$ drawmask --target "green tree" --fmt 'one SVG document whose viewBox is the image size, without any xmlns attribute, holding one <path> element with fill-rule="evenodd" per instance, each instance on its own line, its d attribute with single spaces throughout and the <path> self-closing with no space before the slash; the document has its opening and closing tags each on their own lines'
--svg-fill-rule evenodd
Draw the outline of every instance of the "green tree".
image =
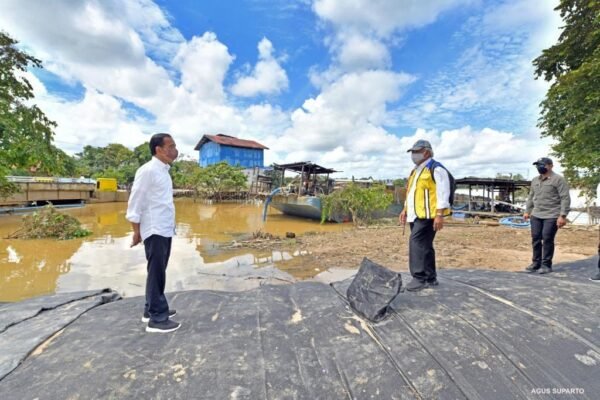
<svg viewBox="0 0 600 400">
<path fill-rule="evenodd" d="M 191 160 L 179 160 L 174 162 L 173 163 L 170 171 L 171 173 L 174 187 L 181 189 L 196 189 L 197 178 L 195 177 L 200 173 L 201 169 L 197 161 Z"/>
<path fill-rule="evenodd" d="M 0 31 L 0 194 L 5 196 L 14 191 L 13 187 L 6 181 L 5 176 L 16 171 L 25 171 L 29 173 L 58 174 L 66 172 L 65 161 L 69 158 L 66 154 L 55 147 L 52 143 L 56 123 L 48 119 L 42 111 L 35 105 L 31 105 L 30 101 L 34 98 L 33 87 L 23 74 L 30 68 L 42 68 L 41 61 L 29 55 L 16 47 L 17 42 L 5 33 Z"/>
<path fill-rule="evenodd" d="M 273 164 L 272 164 L 263 172 L 265 176 L 270 177 L 272 180 L 272 188 L 277 188 L 285 185 L 285 182 L 283 181 L 281 171 L 275 169 Z"/>
<path fill-rule="evenodd" d="M 336 215 L 341 215 L 350 214 L 354 225 L 368 224 L 371 222 L 374 212 L 384 210 L 392 204 L 393 199 L 393 195 L 386 192 L 385 185 L 376 184 L 368 188 L 362 188 L 352 182 L 342 189 L 321 197 L 322 203 L 322 223 Z"/>
<path fill-rule="evenodd" d="M 126 147 L 120 144 L 113 143 L 103 147 L 85 146 L 82 152 L 76 154 L 78 170 L 81 175 L 87 176 L 95 178 L 101 177 L 110 178 L 116 178 L 119 184 L 132 184 L 137 169 L 141 165 L 139 161 L 142 157 Z"/>
<path fill-rule="evenodd" d="M 102 148 L 86 145 L 81 152 L 76 154 L 76 161 L 78 170 L 81 175 L 88 177 L 90 177 L 98 171 L 102 169 L 101 162 L 102 164 L 101 158 L 103 153 Z"/>
<path fill-rule="evenodd" d="M 216 199 L 220 201 L 225 193 L 243 190 L 247 187 L 247 178 L 241 171 L 241 167 L 234 167 L 225 162 L 221 162 L 200 169 L 193 179 L 193 183 L 197 191 L 200 195 Z"/>
<path fill-rule="evenodd" d="M 405 178 L 398 178 L 393 181 L 395 187 L 406 187 L 407 183 L 407 179 Z"/>
<path fill-rule="evenodd" d="M 539 126 L 542 130 L 542 136 L 552 137 L 556 141 L 552 148 L 565 170 L 565 175 L 573 185 L 583 188 L 590 193 L 600 180 L 600 0 L 561 0 L 555 10 L 559 12 L 565 24 L 557 43 L 544 51 L 533 61 L 536 78 L 540 77 L 553 82 L 543 102 Z"/>
<path fill-rule="evenodd" d="M 149 161 L 152 157 L 149 146 L 149 142 L 146 142 L 142 144 L 135 147 L 133 151 L 138 163 L 140 166 L 144 164 Z"/>
</svg>

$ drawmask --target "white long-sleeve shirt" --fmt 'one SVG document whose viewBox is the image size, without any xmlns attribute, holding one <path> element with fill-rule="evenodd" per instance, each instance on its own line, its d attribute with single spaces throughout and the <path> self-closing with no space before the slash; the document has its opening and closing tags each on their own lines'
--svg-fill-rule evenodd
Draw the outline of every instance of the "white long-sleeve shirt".
<svg viewBox="0 0 600 400">
<path fill-rule="evenodd" d="M 170 165 L 164 163 L 155 157 L 137 170 L 128 203 L 128 207 L 126 215 L 126 219 L 133 223 L 139 223 L 142 241 L 154 234 L 166 237 L 172 237 L 175 232 L 175 209 L 173 199 L 173 187 L 171 178 L 169 174 Z"/>
<path fill-rule="evenodd" d="M 441 167 L 433 169 L 434 178 L 436 183 L 436 208 L 439 209 L 449 208 L 450 182 L 447 171 Z M 407 193 L 406 204 L 407 218 L 407 222 L 414 222 L 417 217 L 414 202 L 416 186 L 417 180 L 422 170 L 428 165 L 432 158 L 428 158 L 415 168 L 415 175 L 409 193 Z"/>
</svg>

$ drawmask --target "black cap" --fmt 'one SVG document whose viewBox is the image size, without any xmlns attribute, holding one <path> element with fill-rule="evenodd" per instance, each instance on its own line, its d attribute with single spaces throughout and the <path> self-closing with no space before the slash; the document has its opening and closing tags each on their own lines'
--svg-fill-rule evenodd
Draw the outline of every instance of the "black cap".
<svg viewBox="0 0 600 400">
<path fill-rule="evenodd" d="M 534 162 L 533 161 L 533 165 L 541 165 L 539 166 L 548 165 L 553 165 L 553 163 L 551 159 L 546 157 L 542 157 L 540 158 Z"/>
</svg>

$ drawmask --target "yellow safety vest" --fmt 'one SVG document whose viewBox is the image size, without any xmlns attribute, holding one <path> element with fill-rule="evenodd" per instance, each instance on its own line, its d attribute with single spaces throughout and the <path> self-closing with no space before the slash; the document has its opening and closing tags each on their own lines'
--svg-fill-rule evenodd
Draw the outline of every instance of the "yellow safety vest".
<svg viewBox="0 0 600 400">
<path fill-rule="evenodd" d="M 414 201 L 415 213 L 419 219 L 435 219 L 437 208 L 437 201 L 436 184 L 432 176 L 432 172 L 426 165 L 420 172 L 416 180 L 416 185 L 414 195 L 415 196 Z M 408 196 L 415 179 L 416 169 L 413 169 L 408 181 L 407 192 Z M 443 214 L 445 216 L 450 215 L 450 208 L 445 208 Z"/>
</svg>

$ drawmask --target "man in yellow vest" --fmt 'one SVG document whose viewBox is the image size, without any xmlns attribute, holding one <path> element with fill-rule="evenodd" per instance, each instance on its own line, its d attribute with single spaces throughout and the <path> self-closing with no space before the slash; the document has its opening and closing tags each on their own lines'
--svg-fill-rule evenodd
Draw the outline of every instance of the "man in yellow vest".
<svg viewBox="0 0 600 400">
<path fill-rule="evenodd" d="M 409 267 L 413 280 L 405 287 L 409 291 L 417 291 L 429 287 L 438 285 L 436 270 L 435 252 L 433 242 L 436 232 L 443 228 L 443 218 L 450 214 L 450 180 L 447 170 L 438 162 L 433 159 L 433 150 L 430 143 L 425 140 L 419 140 L 407 152 L 411 153 L 412 160 L 416 166 L 411 172 L 408 182 L 406 199 L 404 208 L 399 217 L 400 224 L 404 225 L 409 222 L 411 230 L 409 245 Z"/>
</svg>

